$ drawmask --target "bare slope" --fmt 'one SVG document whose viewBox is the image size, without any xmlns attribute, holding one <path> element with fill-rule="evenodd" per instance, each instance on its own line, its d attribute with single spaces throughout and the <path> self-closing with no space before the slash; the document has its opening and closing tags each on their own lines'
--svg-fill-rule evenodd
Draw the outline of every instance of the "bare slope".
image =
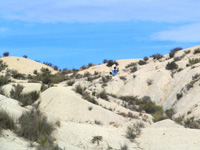
<svg viewBox="0 0 200 150">
<path fill-rule="evenodd" d="M 7 64 L 9 69 L 13 69 L 18 71 L 19 73 L 26 74 L 33 74 L 33 71 L 36 70 L 39 72 L 41 69 L 42 68 L 47 68 L 53 72 L 56 72 L 53 70 L 54 69 L 50 67 L 41 63 L 31 60 L 27 58 L 19 57 L 15 57 L 11 56 L 13 57 L 4 57 L 0 58 L 0 60 L 2 60 Z"/>
</svg>

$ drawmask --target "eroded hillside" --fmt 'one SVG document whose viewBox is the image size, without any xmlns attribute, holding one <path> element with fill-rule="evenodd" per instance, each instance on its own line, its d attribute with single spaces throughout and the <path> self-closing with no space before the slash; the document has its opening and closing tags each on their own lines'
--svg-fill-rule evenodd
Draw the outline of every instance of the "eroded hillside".
<svg viewBox="0 0 200 150">
<path fill-rule="evenodd" d="M 1 58 L 1 75 L 0 84 L 1 88 L 0 105 L 0 135 L 0 149 L 8 150 L 11 149 L 58 149 L 85 150 L 101 149 L 128 150 L 126 149 L 161 150 L 176 149 L 185 150 L 189 147 L 196 150 L 200 147 L 199 120 L 200 112 L 199 105 L 200 101 L 199 98 L 200 72 L 199 68 L 200 60 L 200 46 L 184 49 L 185 50 L 176 49 L 172 50 L 170 54 L 165 55 L 155 54 L 150 58 L 121 60 L 117 60 L 119 71 L 117 75 L 113 76 L 109 73 L 112 69 L 107 63 L 100 65 L 91 65 L 87 67 L 83 67 L 79 70 L 72 70 L 54 71 L 53 68 L 25 58 L 7 57 Z M 33 124 L 40 127 L 35 129 Z M 32 121 L 27 119 L 32 117 Z M 10 114 L 11 118 L 7 119 Z M 47 130 L 44 128 L 48 126 Z"/>
</svg>

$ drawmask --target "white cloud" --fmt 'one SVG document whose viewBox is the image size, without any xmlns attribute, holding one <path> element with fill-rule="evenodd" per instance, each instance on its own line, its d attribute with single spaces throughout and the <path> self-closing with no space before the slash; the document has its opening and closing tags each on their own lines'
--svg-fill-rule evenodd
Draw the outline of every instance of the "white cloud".
<svg viewBox="0 0 200 150">
<path fill-rule="evenodd" d="M 42 0 L 35 0 L 31 1 L 23 0 L 7 0 L 1 2 L 0 9 L 0 16 L 7 19 L 16 20 L 36 22 L 95 22 L 118 21 L 128 21 L 133 20 L 146 21 L 179 22 L 196 21 L 200 20 L 200 12 L 199 10 L 200 6 L 200 2 L 196 0 L 169 0 L 165 1 L 157 0 L 97 0 L 93 1 L 89 0 Z"/>
<path fill-rule="evenodd" d="M 155 40 L 164 41 L 168 41 L 185 42 L 200 42 L 200 23 L 195 23 L 193 24 L 181 26 L 170 30 L 163 31 L 156 33 L 153 35 L 152 34 L 152 39 Z"/>
</svg>

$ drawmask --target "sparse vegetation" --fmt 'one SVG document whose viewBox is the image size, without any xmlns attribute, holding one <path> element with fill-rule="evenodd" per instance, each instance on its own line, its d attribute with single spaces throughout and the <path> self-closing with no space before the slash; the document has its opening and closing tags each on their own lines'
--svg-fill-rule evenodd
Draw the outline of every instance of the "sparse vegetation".
<svg viewBox="0 0 200 150">
<path fill-rule="evenodd" d="M 8 129 L 12 130 L 15 129 L 15 125 L 14 120 L 6 111 L 2 110 L 0 110 L 0 130 L 3 129 Z"/>
<path fill-rule="evenodd" d="M 103 137 L 101 136 L 93 136 L 92 140 L 91 141 L 94 145 L 94 143 L 98 143 L 96 144 L 99 145 L 99 142 L 103 140 Z"/>
<path fill-rule="evenodd" d="M 99 121 L 97 120 L 96 119 L 94 123 L 97 125 L 101 125 L 103 124 Z"/>
<path fill-rule="evenodd" d="M 23 137 L 31 141 L 36 141 L 40 143 L 40 145 L 44 145 L 44 147 L 50 138 L 51 140 L 51 135 L 55 128 L 54 126 L 55 126 L 54 124 L 50 123 L 47 121 L 47 117 L 39 110 L 39 104 L 33 106 L 35 107 L 33 108 L 29 111 L 28 112 L 24 112 L 20 118 L 19 119 L 20 128 L 18 128 L 16 132 L 17 132 L 18 135 Z"/>
<path fill-rule="evenodd" d="M 175 53 L 183 49 L 181 47 L 177 47 L 177 48 L 172 49 L 169 54 L 169 57 L 172 58 L 174 57 Z"/>
<path fill-rule="evenodd" d="M 171 109 L 167 109 L 165 112 L 165 113 L 167 116 L 168 117 L 171 119 L 172 119 L 172 117 L 175 113 L 174 109 L 172 107 Z"/>
<path fill-rule="evenodd" d="M 11 70 L 12 77 L 16 79 L 25 79 L 25 75 L 20 73 L 16 70 Z"/>
<path fill-rule="evenodd" d="M 168 62 L 168 63 L 165 68 L 167 69 L 165 70 L 173 70 L 178 69 L 178 65 L 174 62 L 176 61 L 171 61 L 173 62 Z"/>
<path fill-rule="evenodd" d="M 23 94 L 22 91 L 24 87 L 18 84 L 13 88 L 15 89 L 12 89 L 10 93 L 10 97 L 21 102 L 23 106 L 31 105 L 32 104 L 38 99 L 40 94 L 39 93 L 35 91 L 28 93 Z"/>
<path fill-rule="evenodd" d="M 120 150 L 128 150 L 128 148 L 127 144 L 125 144 L 121 146 Z"/>
<path fill-rule="evenodd" d="M 10 82 L 12 81 L 6 76 L 0 76 L 0 86 L 2 86 L 9 83 Z"/>
<path fill-rule="evenodd" d="M 126 138 L 127 138 L 131 141 L 133 141 L 141 132 L 141 124 L 137 122 L 136 124 L 131 125 L 127 127 L 126 134 Z"/>
<path fill-rule="evenodd" d="M 82 96 L 82 98 L 86 100 L 91 103 L 98 105 L 98 103 L 93 97 L 92 98 L 88 92 L 84 92 Z"/>
<path fill-rule="evenodd" d="M 28 58 L 28 56 L 27 55 L 23 55 L 24 58 Z"/>
<path fill-rule="evenodd" d="M 104 91 L 100 92 L 98 95 L 97 93 L 97 97 L 101 97 L 100 98 L 108 101 L 109 100 L 108 97 L 107 93 Z"/>
<path fill-rule="evenodd" d="M 149 79 L 146 81 L 148 86 L 150 86 L 153 82 L 153 80 Z"/>
</svg>

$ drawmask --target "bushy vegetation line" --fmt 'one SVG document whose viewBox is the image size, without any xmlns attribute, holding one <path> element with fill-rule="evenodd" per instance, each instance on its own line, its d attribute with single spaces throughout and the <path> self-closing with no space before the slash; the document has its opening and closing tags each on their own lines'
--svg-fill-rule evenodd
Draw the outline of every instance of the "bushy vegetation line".
<svg viewBox="0 0 200 150">
<path fill-rule="evenodd" d="M 147 96 L 142 99 L 138 99 L 137 97 L 129 96 L 122 96 L 124 97 L 120 97 L 118 98 L 126 102 L 127 104 L 128 105 L 123 105 L 126 107 L 131 110 L 138 111 L 142 112 L 140 111 L 144 110 L 147 113 L 151 114 L 154 118 L 155 123 L 156 122 L 167 118 L 165 117 L 164 116 L 164 112 L 162 107 L 157 105 L 151 101 L 150 97 L 147 97 Z"/>
<path fill-rule="evenodd" d="M 75 92 L 79 93 L 79 94 L 83 96 L 81 97 L 91 103 L 98 105 L 98 103 L 95 99 L 95 98 L 90 96 L 90 93 L 89 93 L 85 91 L 87 89 L 80 86 L 81 85 L 77 85 L 75 88 Z"/>
<path fill-rule="evenodd" d="M 23 94 L 22 92 L 24 87 L 21 85 L 17 84 L 14 88 L 15 89 L 12 89 L 10 93 L 10 97 L 21 102 L 23 106 L 31 105 L 32 104 L 37 100 L 38 100 L 40 94 L 39 93 L 35 91 L 28 93 Z"/>
<path fill-rule="evenodd" d="M 47 84 L 53 84 L 61 82 L 67 80 L 67 76 L 66 78 L 65 74 L 60 73 L 60 72 L 55 74 L 51 74 L 51 71 L 47 68 L 42 68 L 41 71 L 41 73 L 37 73 L 36 76 L 29 76 L 29 80 L 32 81 L 42 81 L 42 83 Z"/>
<path fill-rule="evenodd" d="M 136 124 L 130 125 L 127 127 L 126 134 L 126 138 L 127 138 L 131 141 L 133 141 L 139 134 L 140 136 L 141 130 L 141 128 L 145 127 L 144 126 L 144 124 L 143 123 L 139 123 L 137 122 Z"/>
</svg>

